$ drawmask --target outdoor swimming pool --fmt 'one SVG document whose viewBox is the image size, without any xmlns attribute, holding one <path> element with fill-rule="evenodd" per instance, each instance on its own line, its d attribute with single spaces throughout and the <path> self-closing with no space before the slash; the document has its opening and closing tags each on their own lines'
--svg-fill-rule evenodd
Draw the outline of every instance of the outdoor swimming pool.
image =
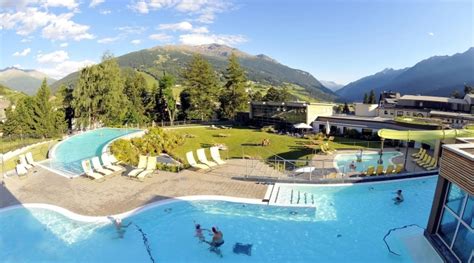
<svg viewBox="0 0 474 263">
<path fill-rule="evenodd" d="M 66 174 L 69 176 L 77 176 L 83 173 L 81 166 L 81 161 L 84 159 L 102 155 L 102 148 L 111 141 L 119 137 L 140 131 L 136 129 L 125 129 L 105 128 L 101 128 L 70 137 L 57 145 L 56 147 L 52 149 L 51 155 L 51 159 L 42 163 L 43 166 Z"/>
<path fill-rule="evenodd" d="M 362 172 L 366 171 L 369 166 L 377 167 L 378 163 L 377 163 L 380 158 L 379 154 L 375 152 L 368 152 L 370 153 L 364 152 L 362 155 L 362 162 L 356 162 L 358 157 L 360 153 L 356 151 L 355 153 L 345 154 L 337 154 L 334 159 L 334 164 L 337 169 L 341 172 L 345 172 L 353 171 Z M 393 164 L 392 159 L 393 158 L 398 156 L 402 156 L 403 154 L 399 152 L 384 152 L 382 156 L 383 164 L 385 170 L 389 164 Z M 355 161 L 356 169 L 351 171 L 350 167 L 351 161 Z"/>
<path fill-rule="evenodd" d="M 402 262 L 414 262 L 417 254 L 408 249 L 416 247 L 414 240 L 421 240 L 422 230 L 414 227 L 394 232 L 387 240 L 390 246 L 399 256 L 389 253 L 382 239 L 389 229 L 411 224 L 426 227 L 436 182 L 436 176 L 416 179 L 378 183 L 337 186 L 294 186 L 315 195 L 315 208 L 284 207 L 219 201 L 182 201 L 160 205 L 124 219 L 124 224 L 131 222 L 123 239 L 118 238 L 114 226 L 109 223 L 89 223 L 72 220 L 57 212 L 39 208 L 22 208 L 6 210 L 0 213 L 0 257 L 3 262 L 36 262 L 40 261 L 71 262 L 153 262 L 196 262 Z M 221 248 L 223 257 L 210 253 L 206 243 L 200 243 L 194 235 L 194 221 L 206 228 L 217 226 L 223 231 L 225 243 Z M 236 242 L 252 245 L 251 256 L 233 253 L 233 247 Z M 406 201 L 399 205 L 393 204 L 392 199 L 397 189 L 403 189 Z M 429 259 L 425 258 L 425 262 L 434 262 Z M 206 240 L 212 238 L 206 234 Z M 146 235 L 145 240 L 140 230 Z"/>
</svg>

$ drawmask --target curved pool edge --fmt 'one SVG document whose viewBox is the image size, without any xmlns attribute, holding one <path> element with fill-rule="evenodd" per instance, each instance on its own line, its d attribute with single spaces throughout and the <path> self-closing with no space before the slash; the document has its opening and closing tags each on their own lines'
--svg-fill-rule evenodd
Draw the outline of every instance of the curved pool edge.
<svg viewBox="0 0 474 263">
<path fill-rule="evenodd" d="M 123 219 L 124 218 L 134 216 L 154 208 L 170 204 L 189 201 L 219 201 L 250 204 L 261 205 L 268 205 L 263 203 L 261 199 L 257 199 L 236 197 L 213 195 L 193 195 L 189 196 L 175 197 L 157 201 L 137 207 L 133 209 L 122 213 L 105 216 L 92 216 L 82 215 L 57 205 L 42 203 L 28 203 L 13 205 L 1 208 L 0 209 L 0 213 L 23 208 L 36 208 L 45 209 L 56 212 L 70 219 L 83 222 L 96 223 L 110 223 L 111 221 L 110 217 Z"/>
<path fill-rule="evenodd" d="M 57 143 L 48 151 L 48 156 L 49 158 L 41 161 L 41 162 L 52 161 L 56 158 L 55 150 L 63 143 L 72 138 L 90 132 L 102 129 L 124 129 L 124 128 L 102 127 L 100 128 L 94 129 L 68 136 Z M 51 168 L 46 165 L 39 163 L 41 167 L 46 169 L 49 171 L 64 177 L 69 178 L 71 179 L 75 177 L 78 177 L 82 174 L 69 174 L 66 172 Z M 127 136 L 134 135 L 137 133 L 142 133 L 146 130 L 130 128 L 131 130 L 135 130 L 135 131 L 118 137 L 113 139 L 101 148 L 101 152 L 104 153 L 109 145 L 114 141 L 122 138 Z"/>
<path fill-rule="evenodd" d="M 333 167 L 338 173 L 342 173 L 337 165 L 336 156 L 339 155 L 351 155 L 354 153 L 342 153 L 338 154 L 335 154 L 335 155 L 333 159 Z M 399 157 L 405 155 L 401 152 L 397 151 L 389 151 L 391 152 L 398 153 L 398 154 L 394 156 L 389 159 L 390 164 L 394 165 L 395 164 L 393 161 L 394 158 Z M 376 154 L 379 152 L 371 150 L 366 150 L 368 151 L 363 151 L 369 154 Z M 358 151 L 354 151 L 355 153 Z"/>
</svg>

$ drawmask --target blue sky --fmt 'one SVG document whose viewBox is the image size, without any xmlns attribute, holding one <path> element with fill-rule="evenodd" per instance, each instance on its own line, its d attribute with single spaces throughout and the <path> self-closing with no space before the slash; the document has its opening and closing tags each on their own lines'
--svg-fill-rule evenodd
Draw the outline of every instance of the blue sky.
<svg viewBox="0 0 474 263">
<path fill-rule="evenodd" d="M 207 0 L 1 0 L 0 27 L 1 42 L 0 51 L 0 67 L 15 66 L 38 69 L 56 78 L 61 77 L 85 65 L 98 62 L 104 51 L 109 50 L 117 56 L 140 49 L 167 44 L 184 44 L 195 45 L 215 42 L 233 46 L 251 54 L 265 54 L 289 66 L 307 71 L 319 79 L 330 80 L 345 84 L 389 67 L 400 68 L 411 66 L 423 59 L 436 55 L 450 55 L 463 52 L 474 45 L 474 10 L 473 1 L 365 1 L 361 0 L 341 1 L 278 0 L 274 1 L 255 0 L 251 1 Z"/>
</svg>

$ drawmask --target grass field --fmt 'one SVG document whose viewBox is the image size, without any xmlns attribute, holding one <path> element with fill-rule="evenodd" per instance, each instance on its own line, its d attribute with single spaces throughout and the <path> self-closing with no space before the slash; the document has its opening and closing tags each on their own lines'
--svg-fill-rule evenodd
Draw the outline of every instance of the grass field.
<svg viewBox="0 0 474 263">
<path fill-rule="evenodd" d="M 38 161 L 43 160 L 47 158 L 47 155 L 50 148 L 60 140 L 56 140 L 49 143 L 44 143 L 46 144 L 39 145 L 28 150 L 28 152 L 32 152 L 34 161 Z M 8 171 L 14 169 L 18 161 L 18 156 L 16 156 L 8 160 L 3 164 L 2 164 L 0 159 L 0 173 L 3 173 L 3 171 Z"/>
<path fill-rule="evenodd" d="M 195 150 L 201 148 L 207 148 L 217 144 L 224 144 L 228 147 L 228 151 L 221 151 L 221 155 L 227 158 L 241 158 L 245 156 L 264 158 L 271 158 L 277 155 L 283 158 L 291 160 L 311 158 L 314 151 L 303 146 L 309 142 L 307 139 L 300 138 L 263 132 L 255 129 L 243 128 L 221 129 L 212 129 L 208 127 L 188 127 L 173 129 L 170 131 L 183 135 L 190 135 L 194 138 L 186 138 L 186 143 L 175 150 L 175 154 L 184 161 L 186 152 Z M 330 147 L 334 149 L 350 148 L 354 149 L 372 147 L 379 147 L 379 142 L 368 143 L 363 141 L 336 138 L 336 141 L 330 143 Z M 265 147 L 260 146 L 263 139 L 270 139 L 270 145 Z"/>
<path fill-rule="evenodd" d="M 4 153 L 29 145 L 39 142 L 44 141 L 46 140 L 44 139 L 28 138 L 13 140 L 6 139 L 2 138 L 0 138 L 0 153 Z M 47 140 L 49 140 L 50 139 L 45 139 Z"/>
</svg>

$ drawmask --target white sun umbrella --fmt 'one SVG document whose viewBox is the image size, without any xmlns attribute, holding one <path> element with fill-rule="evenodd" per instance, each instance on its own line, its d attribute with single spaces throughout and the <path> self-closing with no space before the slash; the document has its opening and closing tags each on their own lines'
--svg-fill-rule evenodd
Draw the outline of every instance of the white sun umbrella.
<svg viewBox="0 0 474 263">
<path fill-rule="evenodd" d="M 312 126 L 305 123 L 299 123 L 292 126 L 296 129 L 312 129 Z"/>
<path fill-rule="evenodd" d="M 326 130 L 326 135 L 329 135 L 330 133 L 330 128 L 329 121 L 326 122 L 326 128 L 325 126 Z"/>
</svg>

